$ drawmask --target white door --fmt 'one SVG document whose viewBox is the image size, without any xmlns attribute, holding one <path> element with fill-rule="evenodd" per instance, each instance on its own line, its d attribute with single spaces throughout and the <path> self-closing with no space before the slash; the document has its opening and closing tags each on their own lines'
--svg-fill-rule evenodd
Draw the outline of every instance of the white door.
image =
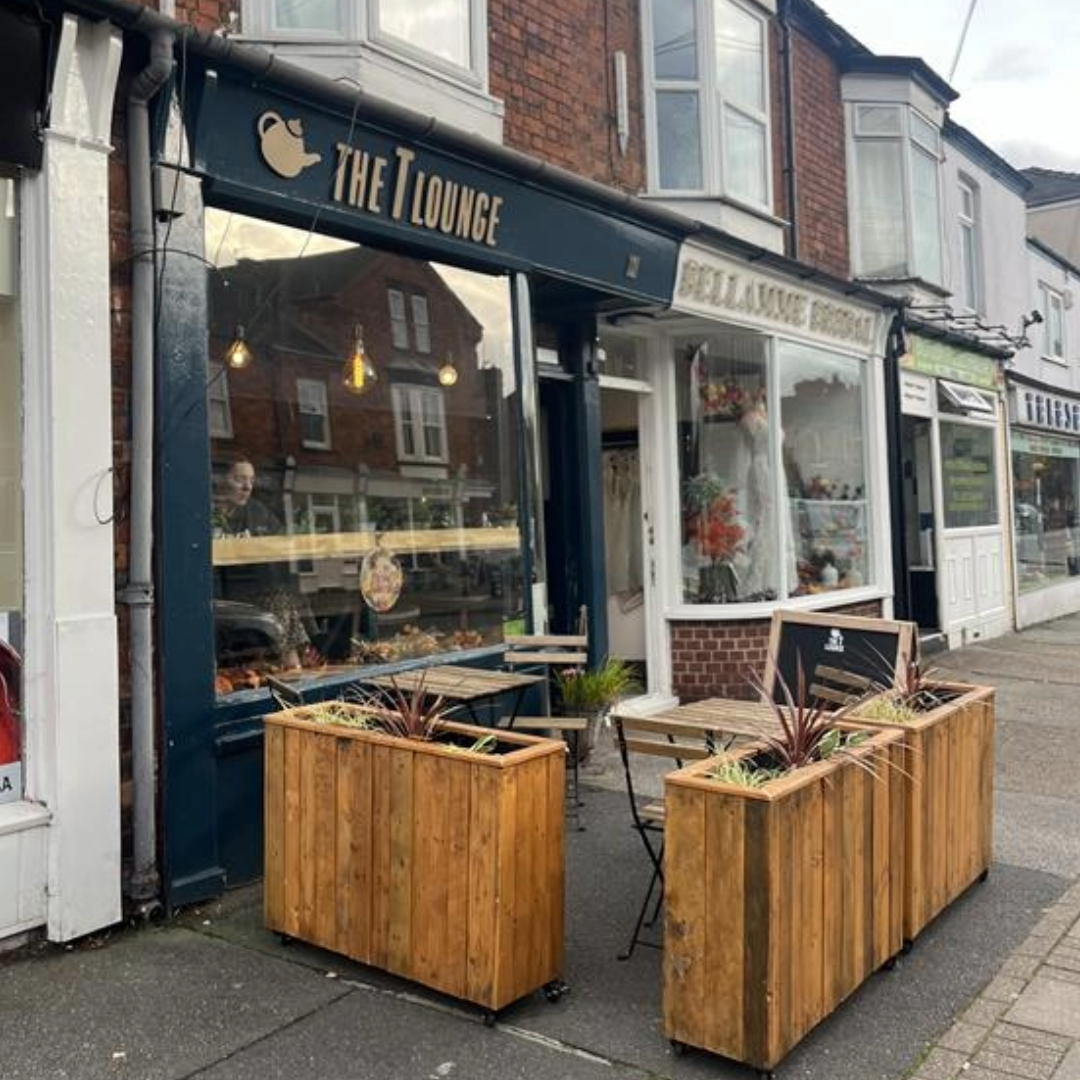
<svg viewBox="0 0 1080 1080">
<path fill-rule="evenodd" d="M 940 522 L 938 560 L 939 572 L 938 593 L 940 624 L 951 648 L 977 638 L 992 636 L 1008 629 L 1008 619 L 1000 441 L 1000 431 L 997 423 L 981 423 L 954 417 L 940 416 L 936 431 L 936 518 Z"/>
</svg>

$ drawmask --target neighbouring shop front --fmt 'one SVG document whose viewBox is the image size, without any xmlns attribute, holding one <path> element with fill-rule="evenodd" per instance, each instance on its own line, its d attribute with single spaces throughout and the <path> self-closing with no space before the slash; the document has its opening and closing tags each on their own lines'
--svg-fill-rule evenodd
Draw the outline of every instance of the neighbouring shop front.
<svg viewBox="0 0 1080 1080">
<path fill-rule="evenodd" d="M 679 238 L 668 216 L 644 208 L 636 219 L 617 198 L 567 176 L 539 175 L 535 163 L 475 139 L 415 135 L 425 124 L 308 77 L 254 85 L 242 72 L 192 60 L 182 73 L 184 142 L 166 139 L 164 160 L 179 159 L 184 171 L 161 168 L 158 245 L 163 265 L 157 402 L 158 605 L 163 721 L 165 894 L 173 905 L 208 896 L 261 873 L 261 716 L 276 705 L 270 686 L 309 699 L 339 693 L 364 675 L 439 658 L 497 664 L 505 634 L 531 627 L 570 630 L 582 605 L 588 610 L 591 649 L 601 655 L 607 646 L 599 439 L 595 422 L 599 374 L 594 343 L 597 312 L 608 306 L 657 308 L 671 295 Z"/>
<path fill-rule="evenodd" d="M 112 516 L 107 171 L 111 109 L 120 55 L 120 39 L 77 18 L 49 15 L 41 6 L 0 2 L 0 940 L 40 929 L 53 941 L 69 940 L 115 923 L 121 916 L 118 689 Z"/>
<path fill-rule="evenodd" d="M 808 285 L 809 271 L 779 259 L 754 263 L 709 247 L 687 244 L 682 248 L 672 308 L 663 320 L 611 319 L 602 339 L 609 355 L 633 343 L 650 365 L 653 393 L 643 400 L 642 432 L 649 434 L 645 548 L 647 611 L 655 612 L 649 667 L 665 673 L 668 692 L 683 699 L 749 696 L 748 671 L 763 669 L 770 616 L 777 607 L 841 609 L 858 614 L 881 614 L 891 599 L 881 360 L 886 318 L 867 290 L 857 299 L 822 275 Z"/>
<path fill-rule="evenodd" d="M 1017 625 L 1023 627 L 1076 611 L 1080 605 L 1080 439 L 1080 396 L 1011 373 L 1008 380 L 1009 432 L 1012 474 L 1014 561 Z"/>
<path fill-rule="evenodd" d="M 915 620 L 926 635 L 941 634 L 950 647 L 1007 632 L 1011 627 L 1011 604 L 1007 589 L 1007 529 L 1002 356 L 975 350 L 970 345 L 911 332 L 900 360 L 900 465 L 904 513 L 903 546 L 910 610 L 903 614 Z"/>
</svg>

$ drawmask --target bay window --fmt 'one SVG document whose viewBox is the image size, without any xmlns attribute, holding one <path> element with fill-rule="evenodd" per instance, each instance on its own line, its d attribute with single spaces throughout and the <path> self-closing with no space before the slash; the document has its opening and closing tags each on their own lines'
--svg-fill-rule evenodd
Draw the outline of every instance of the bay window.
<svg viewBox="0 0 1080 1080">
<path fill-rule="evenodd" d="M 890 104 L 858 104 L 854 106 L 853 151 L 855 178 L 854 249 L 856 253 L 856 276 L 887 279 L 916 277 L 933 284 L 942 284 L 941 200 L 940 195 L 940 131 L 909 106 Z"/>
<path fill-rule="evenodd" d="M 422 66 L 434 68 L 482 84 L 486 77 L 486 6 L 482 0 L 412 0 L 407 4 L 396 0 L 244 0 L 243 31 L 246 36 L 274 41 L 294 41 L 359 43 L 369 45 Z"/>
<path fill-rule="evenodd" d="M 651 45 L 647 52 L 647 68 L 652 90 L 649 101 L 650 141 L 650 188 L 660 193 L 727 197 L 766 210 L 770 202 L 768 97 L 767 92 L 767 23 L 757 12 L 735 0 L 646 0 Z"/>
</svg>

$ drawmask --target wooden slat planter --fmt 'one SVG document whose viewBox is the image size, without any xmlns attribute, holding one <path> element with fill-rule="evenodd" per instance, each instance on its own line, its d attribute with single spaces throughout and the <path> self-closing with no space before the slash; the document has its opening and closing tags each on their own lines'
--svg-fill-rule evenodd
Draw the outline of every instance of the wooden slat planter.
<svg viewBox="0 0 1080 1080">
<path fill-rule="evenodd" d="M 911 942 L 945 907 L 988 871 L 992 856 L 995 707 L 993 688 L 951 683 L 935 683 L 930 688 L 950 690 L 960 696 L 904 724 L 890 724 L 853 715 L 853 722 L 897 729 L 904 733 L 906 830 L 904 905 L 904 938 Z"/>
<path fill-rule="evenodd" d="M 564 918 L 564 743 L 500 730 L 500 753 L 459 752 L 446 746 L 305 721 L 306 707 L 266 716 L 265 757 L 265 919 L 268 927 L 494 1011 L 558 979 L 562 969 Z M 446 728 L 474 738 L 490 730 L 449 723 Z"/>
<path fill-rule="evenodd" d="M 877 759 L 873 774 L 840 756 L 750 790 L 706 778 L 716 759 L 693 764 L 666 777 L 664 1013 L 665 1034 L 674 1042 L 699 1047 L 765 1070 L 772 1069 L 798 1041 L 902 947 L 902 905 L 898 882 L 903 859 L 902 737 L 896 732 L 877 732 L 853 753 Z M 751 756 L 753 746 L 735 756 Z"/>
</svg>

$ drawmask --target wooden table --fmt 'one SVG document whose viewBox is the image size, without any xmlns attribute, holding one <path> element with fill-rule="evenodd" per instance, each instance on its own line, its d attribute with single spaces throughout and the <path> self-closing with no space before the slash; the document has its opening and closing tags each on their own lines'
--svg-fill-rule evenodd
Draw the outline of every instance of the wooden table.
<svg viewBox="0 0 1080 1080">
<path fill-rule="evenodd" d="M 775 736 L 781 732 L 781 726 L 773 710 L 767 703 L 756 700 L 750 701 L 719 698 L 710 698 L 683 705 L 677 706 L 652 715 L 653 718 L 703 729 L 712 732 L 729 747 L 738 739 L 756 739 L 765 736 Z"/>
<path fill-rule="evenodd" d="M 491 701 L 504 694 L 513 694 L 509 719 L 510 723 L 516 716 L 526 688 L 545 682 L 545 675 L 532 675 L 446 664 L 408 670 L 392 675 L 371 677 L 362 681 L 364 685 L 409 693 L 418 689 L 433 697 L 440 697 L 466 708 L 475 723 L 481 723 L 474 708 L 479 702 Z"/>
</svg>

